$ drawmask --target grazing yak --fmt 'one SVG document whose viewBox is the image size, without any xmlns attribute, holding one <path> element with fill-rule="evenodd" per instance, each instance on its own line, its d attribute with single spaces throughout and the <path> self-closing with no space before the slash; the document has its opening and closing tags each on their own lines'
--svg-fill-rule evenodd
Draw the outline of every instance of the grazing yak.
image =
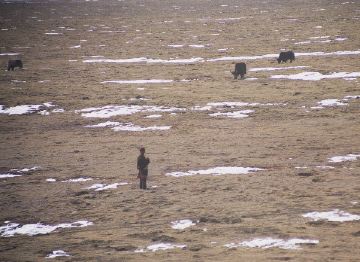
<svg viewBox="0 0 360 262">
<path fill-rule="evenodd" d="M 295 55 L 293 51 L 288 51 L 286 52 L 280 52 L 279 56 L 278 60 L 277 58 L 278 63 L 281 63 L 282 61 L 286 63 L 288 59 L 291 63 L 294 59 L 295 61 Z"/>
<path fill-rule="evenodd" d="M 235 71 L 230 71 L 233 75 L 235 80 L 236 79 L 237 79 L 240 74 L 241 78 L 242 79 L 243 79 L 245 74 L 246 74 L 246 64 L 242 62 L 240 63 L 236 63 L 235 66 Z"/>
<path fill-rule="evenodd" d="M 10 70 L 14 71 L 14 68 L 17 67 L 21 68 L 21 69 L 23 68 L 23 64 L 21 60 L 10 60 L 9 59 L 8 64 L 7 70 L 10 71 Z"/>
</svg>

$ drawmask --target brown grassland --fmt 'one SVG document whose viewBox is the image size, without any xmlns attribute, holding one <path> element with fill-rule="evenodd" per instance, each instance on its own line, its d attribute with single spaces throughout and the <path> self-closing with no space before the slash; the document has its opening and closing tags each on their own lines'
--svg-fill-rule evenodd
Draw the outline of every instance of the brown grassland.
<svg viewBox="0 0 360 262">
<path fill-rule="evenodd" d="M 48 235 L 0 237 L 0 261 L 46 261 L 45 256 L 55 250 L 63 249 L 72 256 L 56 258 L 62 261 L 360 261 L 359 221 L 343 222 L 312 222 L 301 215 L 308 212 L 338 209 L 360 215 L 360 204 L 350 203 L 360 200 L 360 160 L 332 164 L 335 169 L 321 169 L 315 167 L 327 165 L 329 157 L 360 153 L 360 99 L 351 100 L 347 105 L 314 110 L 310 108 L 322 100 L 360 94 L 358 80 L 328 79 L 313 81 L 270 79 L 271 75 L 314 71 L 323 73 L 360 71 L 359 55 L 300 56 L 290 65 L 310 68 L 281 71 L 248 71 L 247 78 L 256 77 L 254 81 L 234 80 L 230 72 L 234 67 L 234 61 L 203 62 L 188 64 L 104 63 L 83 63 L 91 56 L 118 59 L 145 57 L 159 59 L 202 57 L 206 59 L 228 56 L 250 56 L 279 53 L 283 49 L 299 52 L 318 52 L 352 51 L 360 49 L 360 2 L 341 0 L 218 0 L 148 0 L 50 1 L 34 0 L 30 2 L 0 2 L 0 30 L 0 46 L 0 53 L 18 52 L 24 64 L 23 70 L 6 71 L 7 60 L 14 56 L 0 56 L 0 105 L 11 106 L 51 102 L 65 109 L 64 113 L 17 115 L 0 114 L 0 174 L 14 168 L 40 166 L 41 170 L 19 177 L 0 180 L 0 227 L 5 220 L 22 224 L 35 223 L 54 224 L 84 220 L 92 221 L 94 225 L 82 228 L 60 229 Z M 174 115 L 165 112 L 160 119 L 143 118 L 152 113 L 139 113 L 102 119 L 83 117 L 74 110 L 109 105 L 131 104 L 173 106 L 189 109 Z M 252 239 L 258 237 L 318 239 L 318 245 L 303 245 L 297 250 L 246 248 L 227 249 L 224 244 Z M 208 116 L 212 112 L 188 110 L 193 106 L 225 101 L 280 104 L 271 106 L 243 107 L 256 111 L 245 118 L 237 119 Z M 205 169 L 218 166 L 235 166 L 264 168 L 259 172 L 243 175 L 172 177 L 164 175 L 168 172 Z M 84 128 L 107 120 L 133 123 L 141 126 L 164 125 L 173 126 L 169 131 L 116 132 L 108 128 Z M 136 175 L 136 161 L 139 146 L 145 146 L 151 160 L 148 184 L 156 187 L 145 191 L 139 190 Z M 186 249 L 175 249 L 153 252 L 135 253 L 135 249 L 161 242 L 169 242 L 186 245 Z M 152 79 L 193 80 L 158 84 L 105 84 L 101 81 L 116 80 Z M 275 58 L 246 60 L 248 68 L 290 66 L 277 64 Z M 132 184 L 99 192 L 83 189 L 95 183 L 115 183 L 124 181 Z M 172 229 L 169 222 L 185 218 L 201 222 L 182 231 Z M 295 44 L 316 36 L 347 37 L 345 41 L 320 42 L 314 38 L 310 44 Z M 63 179 L 93 177 L 93 181 L 77 183 L 61 183 Z M 47 177 L 58 179 L 55 183 L 46 182 Z M 61 35 L 47 35 L 53 29 Z M 130 100 L 140 96 L 151 100 Z M 184 44 L 181 48 L 168 47 L 175 44 Z M 207 45 L 203 48 L 188 47 L 194 45 Z"/>
</svg>

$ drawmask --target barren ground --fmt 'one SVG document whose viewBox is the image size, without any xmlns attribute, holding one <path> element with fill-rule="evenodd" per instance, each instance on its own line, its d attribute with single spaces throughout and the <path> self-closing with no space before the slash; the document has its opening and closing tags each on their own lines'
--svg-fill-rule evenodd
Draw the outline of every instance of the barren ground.
<svg viewBox="0 0 360 262">
<path fill-rule="evenodd" d="M 0 53 L 17 52 L 24 63 L 24 70 L 5 71 L 7 60 L 14 56 L 0 56 L 0 103 L 6 107 L 51 102 L 65 109 L 64 113 L 17 115 L 0 114 L 0 173 L 5 173 L 11 169 L 40 166 L 41 170 L 19 177 L 0 180 L 0 222 L 56 224 L 84 219 L 93 222 L 94 226 L 58 230 L 48 235 L 0 237 L 0 261 L 43 261 L 51 251 L 62 249 L 72 256 L 56 259 L 66 261 L 358 261 L 360 256 L 359 221 L 313 223 L 301 215 L 313 211 L 328 211 L 336 208 L 355 214 L 360 214 L 360 204 L 350 203 L 359 200 L 360 160 L 331 164 L 335 169 L 322 169 L 315 166 L 327 166 L 329 157 L 360 153 L 359 99 L 350 100 L 348 105 L 315 110 L 310 108 L 325 99 L 341 99 L 349 95 L 360 95 L 359 80 L 327 79 L 315 81 L 269 79 L 271 75 L 314 71 L 323 73 L 360 71 L 359 55 L 300 56 L 291 66 L 310 66 L 306 69 L 248 72 L 247 78 L 256 77 L 254 81 L 234 80 L 229 72 L 234 66 L 233 61 L 203 62 L 188 64 L 104 63 L 82 63 L 91 56 L 103 56 L 108 59 L 122 59 L 143 57 L 161 59 L 201 57 L 207 59 L 229 56 L 250 56 L 279 53 L 284 48 L 296 52 L 358 51 L 360 40 L 360 2 L 294 0 L 242 1 L 227 0 L 219 1 L 139 1 L 135 0 L 86 2 L 82 1 L 37 1 L 30 3 L 0 3 L 0 29 L 0 46 Z M 86 108 L 130 104 L 183 107 L 189 110 L 172 115 L 165 113 L 158 119 L 145 119 L 150 113 L 140 113 L 106 119 L 85 118 L 74 111 Z M 297 250 L 246 248 L 227 249 L 224 244 L 252 239 L 258 237 L 319 239 L 318 245 L 303 245 Z M 247 107 L 235 110 L 251 109 L 256 111 L 245 118 L 237 119 L 208 116 L 218 110 L 197 112 L 189 109 L 194 106 L 227 101 L 255 103 L 279 103 L 279 105 Z M 266 170 L 246 175 L 171 177 L 165 173 L 212 168 L 218 166 L 258 167 Z M 162 125 L 173 126 L 169 131 L 116 132 L 108 128 L 84 128 L 107 120 L 132 123 L 143 126 Z M 136 161 L 139 146 L 145 146 L 151 161 L 148 185 L 158 187 L 140 191 L 136 177 Z M 154 252 L 134 253 L 137 248 L 160 242 L 170 242 L 187 245 L 186 249 L 174 249 Z M 138 79 L 164 79 L 193 81 L 156 84 L 102 84 L 108 80 L 133 80 Z M 83 189 L 95 183 L 112 183 L 124 181 L 132 184 L 99 192 Z M 248 68 L 289 66 L 279 64 L 273 59 L 246 60 Z M 172 229 L 169 222 L 185 218 L 201 222 L 182 231 Z M 314 40 L 309 44 L 294 44 L 317 36 L 346 37 L 345 41 L 318 42 Z M 77 183 L 64 183 L 60 181 L 79 177 L 92 177 L 93 181 Z M 53 29 L 62 35 L 45 35 Z M 140 96 L 151 100 L 129 100 Z M 58 182 L 48 183 L 46 178 L 55 178 Z M 167 46 L 175 44 L 185 45 L 178 48 Z M 201 44 L 203 48 L 188 47 Z"/>
</svg>

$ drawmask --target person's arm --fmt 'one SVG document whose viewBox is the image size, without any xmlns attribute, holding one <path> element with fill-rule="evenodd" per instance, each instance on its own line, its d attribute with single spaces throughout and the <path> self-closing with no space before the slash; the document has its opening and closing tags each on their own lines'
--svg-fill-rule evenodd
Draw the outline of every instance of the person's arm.
<svg viewBox="0 0 360 262">
<path fill-rule="evenodd" d="M 140 170 L 140 158 L 138 156 L 137 163 L 137 169 Z"/>
</svg>

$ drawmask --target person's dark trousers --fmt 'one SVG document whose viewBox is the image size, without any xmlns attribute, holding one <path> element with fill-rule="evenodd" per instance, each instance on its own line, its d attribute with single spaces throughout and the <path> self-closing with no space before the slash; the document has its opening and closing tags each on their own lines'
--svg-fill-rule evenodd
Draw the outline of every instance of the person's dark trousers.
<svg viewBox="0 0 360 262">
<path fill-rule="evenodd" d="M 147 189 L 146 182 L 147 176 L 141 176 L 140 181 L 140 189 Z"/>
</svg>

